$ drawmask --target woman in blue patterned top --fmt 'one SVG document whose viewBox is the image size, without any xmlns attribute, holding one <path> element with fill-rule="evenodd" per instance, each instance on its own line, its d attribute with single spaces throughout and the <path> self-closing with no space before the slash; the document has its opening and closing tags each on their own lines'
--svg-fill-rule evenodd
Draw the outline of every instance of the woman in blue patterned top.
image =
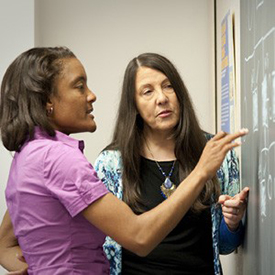
<svg viewBox="0 0 275 275">
<path fill-rule="evenodd" d="M 121 98 L 115 130 L 111 144 L 101 153 L 96 161 L 95 168 L 99 176 L 110 191 L 128 204 L 135 213 L 139 214 L 150 210 L 162 202 L 174 192 L 180 182 L 190 174 L 197 164 L 207 141 L 213 137 L 201 129 L 195 114 L 189 94 L 181 78 L 173 64 L 164 57 L 157 54 L 147 53 L 134 58 L 128 65 L 125 72 Z M 161 274 L 205 274 L 222 274 L 219 254 L 228 254 L 239 246 L 243 237 L 243 226 L 241 220 L 245 211 L 248 188 L 239 193 L 239 176 L 238 163 L 235 153 L 231 150 L 227 155 L 216 175 L 207 181 L 202 191 L 176 228 L 146 257 L 140 257 L 122 247 L 108 236 L 103 247 L 111 264 L 111 274 Z"/>
</svg>

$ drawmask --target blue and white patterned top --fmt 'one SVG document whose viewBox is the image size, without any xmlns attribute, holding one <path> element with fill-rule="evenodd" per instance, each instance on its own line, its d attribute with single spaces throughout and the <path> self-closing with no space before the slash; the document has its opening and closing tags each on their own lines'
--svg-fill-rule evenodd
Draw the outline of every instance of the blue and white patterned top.
<svg viewBox="0 0 275 275">
<path fill-rule="evenodd" d="M 221 207 L 216 208 L 214 201 L 211 207 L 212 231 L 214 265 L 215 275 L 219 275 L 223 274 L 219 258 L 219 254 L 228 254 L 235 250 L 240 244 L 243 238 L 244 229 L 242 223 L 236 232 L 230 232 L 224 221 L 221 209 Z M 120 152 L 117 150 L 105 150 L 100 154 L 95 163 L 94 167 L 97 172 L 99 177 L 109 190 L 122 201 L 123 190 L 122 181 L 122 161 Z M 220 182 L 221 192 L 223 194 L 227 194 L 231 196 L 235 195 L 240 192 L 239 177 L 239 173 L 238 160 L 233 150 L 226 155 L 226 157 L 221 166 L 217 172 L 217 175 Z M 109 237 L 107 237 L 103 247 L 106 254 L 110 262 L 110 275 L 121 275 L 122 247 Z M 212 138 L 209 134 L 208 139 Z"/>
</svg>

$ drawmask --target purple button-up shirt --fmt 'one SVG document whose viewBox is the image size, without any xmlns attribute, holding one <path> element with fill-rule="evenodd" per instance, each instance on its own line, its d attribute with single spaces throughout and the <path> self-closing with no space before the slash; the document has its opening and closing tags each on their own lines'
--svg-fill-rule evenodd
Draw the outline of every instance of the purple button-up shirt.
<svg viewBox="0 0 275 275">
<path fill-rule="evenodd" d="M 102 248 L 105 235 L 85 219 L 80 213 L 84 209 L 98 199 L 108 193 L 107 189 L 97 176 L 93 168 L 82 153 L 85 144 L 60 132 L 56 132 L 56 136 L 52 138 L 36 127 L 34 139 L 26 142 L 19 153 L 15 154 L 11 167 L 6 192 L 6 197 L 9 213 L 14 227 L 14 231 L 29 267 L 29 274 L 57 275 L 67 274 L 109 274 L 109 265 Z"/>
</svg>

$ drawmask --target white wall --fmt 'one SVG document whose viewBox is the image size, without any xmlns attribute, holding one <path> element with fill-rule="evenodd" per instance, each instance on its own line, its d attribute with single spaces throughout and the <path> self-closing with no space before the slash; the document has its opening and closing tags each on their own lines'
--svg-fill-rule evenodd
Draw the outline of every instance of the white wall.
<svg viewBox="0 0 275 275">
<path fill-rule="evenodd" d="M 201 123 L 204 129 L 214 133 L 214 99 L 213 95 L 214 89 L 214 23 L 213 0 L 130 0 L 46 0 L 36 0 L 36 45 L 43 46 L 65 45 L 72 49 L 82 62 L 87 71 L 89 87 L 97 94 L 97 101 L 94 105 L 95 111 L 95 117 L 98 127 L 97 131 L 93 134 L 78 135 L 86 139 L 86 156 L 93 163 L 97 155 L 109 142 L 114 124 L 121 85 L 124 71 L 129 61 L 140 53 L 151 51 L 165 55 L 177 66 L 192 96 Z"/>
<path fill-rule="evenodd" d="M 0 35 L 1 39 L 0 48 L 0 77 L 1 81 L 7 67 L 20 53 L 34 46 L 34 0 L 0 0 Z M 1 221 L 6 209 L 4 194 L 9 169 L 12 158 L 11 154 L 4 148 L 0 141 L 0 219 Z M 0 267 L 0 274 L 4 274 L 4 270 Z"/>
</svg>

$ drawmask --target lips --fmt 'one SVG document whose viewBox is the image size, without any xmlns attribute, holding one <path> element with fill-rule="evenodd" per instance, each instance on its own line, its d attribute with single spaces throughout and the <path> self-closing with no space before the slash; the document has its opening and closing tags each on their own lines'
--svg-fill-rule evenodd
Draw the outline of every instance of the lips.
<svg viewBox="0 0 275 275">
<path fill-rule="evenodd" d="M 160 112 L 157 114 L 157 116 L 164 117 L 169 115 L 173 112 L 170 110 L 164 110 Z"/>
</svg>

